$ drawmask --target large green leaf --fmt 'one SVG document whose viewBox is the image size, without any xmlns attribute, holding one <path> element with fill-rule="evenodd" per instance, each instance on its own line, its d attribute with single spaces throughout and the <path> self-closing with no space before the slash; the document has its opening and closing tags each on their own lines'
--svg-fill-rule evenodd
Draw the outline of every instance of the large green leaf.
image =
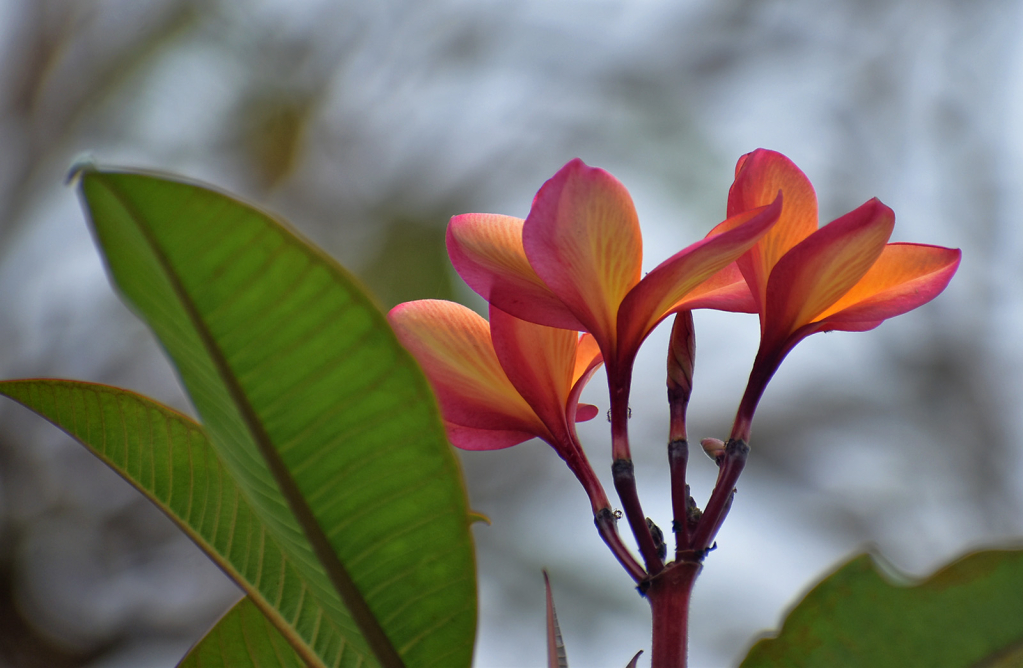
<svg viewBox="0 0 1023 668">
<path fill-rule="evenodd" d="M 138 394 L 105 385 L 59 380 L 0 381 L 0 392 L 38 413 L 71 435 L 153 501 L 248 594 L 250 600 L 295 648 L 310 666 L 359 666 L 373 663 L 372 654 L 321 572 L 314 581 L 306 581 L 267 530 L 212 449 L 202 427 L 189 418 Z"/>
<path fill-rule="evenodd" d="M 742 664 L 743 668 L 773 668 L 819 666 L 838 667 L 904 668 L 908 666 L 931 666 L 949 668 L 973 666 L 1023 666 L 1023 551 L 987 551 L 965 556 L 919 584 L 897 581 L 879 572 L 870 555 L 858 556 L 813 588 L 788 616 L 778 637 L 757 641 Z"/>
<path fill-rule="evenodd" d="M 178 668 L 306 668 L 306 666 L 287 641 L 267 619 L 250 599 L 244 598 L 228 611 L 197 645 L 193 647 L 183 660 L 178 664 Z"/>
<path fill-rule="evenodd" d="M 412 358 L 399 346 L 383 316 L 336 263 L 265 214 L 209 189 L 140 174 L 87 171 L 80 176 L 83 196 L 112 278 L 129 304 L 147 321 L 173 360 L 221 460 L 281 546 L 309 581 L 325 572 L 375 654 L 383 665 L 456 666 L 470 664 L 476 619 L 475 568 L 464 487 L 427 383 Z"/>
</svg>

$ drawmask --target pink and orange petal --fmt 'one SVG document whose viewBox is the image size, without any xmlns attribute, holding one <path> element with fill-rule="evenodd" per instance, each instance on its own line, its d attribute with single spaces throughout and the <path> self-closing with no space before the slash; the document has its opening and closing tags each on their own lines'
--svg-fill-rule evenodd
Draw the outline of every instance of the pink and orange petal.
<svg viewBox="0 0 1023 668">
<path fill-rule="evenodd" d="M 760 311 L 762 334 L 761 346 L 733 428 L 732 438 L 747 440 L 755 406 L 775 370 L 795 344 L 814 332 L 834 330 L 861 331 L 876 327 L 884 320 L 929 302 L 944 289 L 957 269 L 962 254 L 958 250 L 918 244 L 888 244 L 896 220 L 891 209 L 874 199 L 827 225 L 817 229 L 815 195 L 805 175 L 783 155 L 761 149 L 741 158 L 736 168 L 736 179 L 729 196 L 729 214 L 737 213 L 743 206 L 757 205 L 775 188 L 781 188 L 785 201 L 778 224 L 737 261 Z"/>
<path fill-rule="evenodd" d="M 446 235 L 446 244 L 452 264 L 466 283 L 486 300 L 511 315 L 540 324 L 578 331 L 584 329 L 577 319 L 539 277 L 530 264 L 523 248 L 522 231 L 524 220 L 509 216 L 471 213 L 452 217 Z"/>
<path fill-rule="evenodd" d="M 596 407 L 577 404 L 579 391 L 602 361 L 592 337 L 522 321 L 492 307 L 490 323 L 464 306 L 439 300 L 423 300 L 399 305 L 390 311 L 389 320 L 400 341 L 417 359 L 435 390 L 452 444 L 467 449 L 496 449 L 514 445 L 535 436 L 547 441 L 565 457 L 576 449 L 574 422 L 595 417 Z"/>
<path fill-rule="evenodd" d="M 618 308 L 625 296 L 641 278 L 642 245 L 637 215 L 630 196 L 623 185 L 604 170 L 589 167 L 577 158 L 566 165 L 541 187 L 523 226 L 523 244 L 527 258 L 539 277 L 596 339 L 605 352 L 614 348 Z"/>
</svg>

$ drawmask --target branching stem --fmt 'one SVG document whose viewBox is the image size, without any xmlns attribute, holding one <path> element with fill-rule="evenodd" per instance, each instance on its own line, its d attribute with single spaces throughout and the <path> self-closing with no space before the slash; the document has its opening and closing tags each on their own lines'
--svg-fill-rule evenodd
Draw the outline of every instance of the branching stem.
<svg viewBox="0 0 1023 668">
<path fill-rule="evenodd" d="M 668 456 L 670 473 L 671 495 L 673 518 L 672 527 L 676 540 L 676 559 L 685 550 L 690 548 L 690 540 L 688 516 L 688 503 L 689 495 L 686 480 L 687 466 L 689 453 L 688 442 L 683 440 L 672 440 L 668 445 Z"/>
<path fill-rule="evenodd" d="M 636 540 L 641 555 L 646 565 L 647 572 L 651 575 L 655 575 L 663 569 L 663 563 L 642 509 L 637 490 L 633 464 L 630 460 L 618 459 L 612 463 L 612 471 L 615 488 L 623 507 L 623 511 Z"/>
<path fill-rule="evenodd" d="M 701 553 L 709 547 L 729 510 L 736 483 L 745 465 L 749 451 L 749 447 L 744 440 L 729 440 L 722 455 L 717 482 L 692 538 L 692 548 Z"/>
</svg>

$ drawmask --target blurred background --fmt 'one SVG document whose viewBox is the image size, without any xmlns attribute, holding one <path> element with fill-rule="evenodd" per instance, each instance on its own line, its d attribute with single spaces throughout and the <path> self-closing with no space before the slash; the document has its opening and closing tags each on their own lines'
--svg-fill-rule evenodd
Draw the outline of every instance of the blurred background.
<svg viewBox="0 0 1023 668">
<path fill-rule="evenodd" d="M 949 289 L 933 303 L 868 333 L 817 335 L 799 345 L 776 376 L 757 415 L 750 460 L 732 511 L 696 587 L 691 628 L 692 666 L 733 666 L 757 634 L 773 627 L 810 584 L 858 550 L 873 549 L 904 574 L 921 575 L 972 548 L 1011 543 L 1023 534 L 1023 460 L 1020 449 L 1023 303 L 1023 60 L 1020 3 L 994 0 L 901 0 L 469 1 L 0 0 L 0 377 L 61 376 L 123 385 L 190 411 L 157 344 L 112 293 L 65 173 L 76 159 L 174 172 L 235 192 L 284 217 L 359 275 L 384 307 L 415 298 L 442 297 L 482 306 L 452 271 L 444 254 L 443 229 L 452 214 L 481 210 L 525 217 L 535 190 L 572 156 L 609 170 L 628 186 L 641 214 L 648 270 L 722 220 L 736 158 L 761 145 L 784 152 L 802 168 L 816 186 L 824 222 L 876 195 L 897 212 L 895 239 L 963 248 L 965 260 Z M 240 593 L 168 520 L 80 447 L 18 406 L 0 404 L 0 667 L 171 667 Z M 481 595 L 477 667 L 544 665 L 542 566 L 549 569 L 571 665 L 620 667 L 649 642 L 649 611 L 594 532 L 585 495 L 551 449 L 535 441 L 502 452 L 461 454 L 472 504 L 494 522 L 476 526 Z M 697 315 L 698 354 L 690 437 L 725 437 L 757 344 L 756 318 L 703 312 Z M 665 324 L 642 351 L 633 396 L 633 445 L 644 509 L 664 529 L 670 526 L 666 465 Z M 595 468 L 610 487 L 607 423 L 601 418 L 580 427 Z M 716 467 L 696 450 L 690 479 L 701 506 L 709 494 Z M 607 409 L 603 375 L 596 376 L 583 399 Z"/>
</svg>

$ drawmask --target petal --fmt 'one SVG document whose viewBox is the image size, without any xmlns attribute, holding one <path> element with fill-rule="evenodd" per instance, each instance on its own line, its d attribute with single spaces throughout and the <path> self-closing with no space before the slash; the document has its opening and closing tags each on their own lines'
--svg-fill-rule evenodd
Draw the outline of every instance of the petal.
<svg viewBox="0 0 1023 668">
<path fill-rule="evenodd" d="M 594 337 L 588 333 L 583 333 L 579 338 L 577 345 L 575 363 L 572 378 L 573 387 L 586 374 L 597 367 L 602 363 L 602 357 L 597 343 Z"/>
<path fill-rule="evenodd" d="M 445 427 L 448 439 L 452 445 L 461 449 L 475 451 L 495 450 L 510 447 L 534 438 L 535 434 L 525 432 L 482 429 L 461 426 L 445 421 Z"/>
<path fill-rule="evenodd" d="M 887 245 L 879 258 L 865 275 L 840 299 L 816 319 L 829 324 L 828 329 L 846 329 L 841 325 L 862 327 L 869 323 L 878 324 L 885 319 L 907 312 L 931 300 L 943 291 L 958 268 L 961 258 L 961 250 L 921 244 L 896 243 Z"/>
<path fill-rule="evenodd" d="M 630 359 L 646 335 L 667 315 L 680 308 L 690 308 L 688 297 L 707 280 L 723 270 L 749 249 L 776 223 L 783 204 L 780 196 L 771 205 L 743 212 L 729 219 L 717 227 L 704 239 L 679 252 L 650 271 L 625 299 L 619 314 L 619 359 Z M 709 301 L 711 292 L 728 286 L 710 285 L 707 292 L 694 295 L 693 303 L 703 298 Z M 726 273 L 719 278 L 727 280 L 730 276 Z"/>
<path fill-rule="evenodd" d="M 457 272 L 476 293 L 508 313 L 518 317 L 550 326 L 579 330 L 583 328 L 575 317 L 543 282 L 530 265 L 523 249 L 522 236 L 523 219 L 503 215 L 470 213 L 452 217 L 447 229 L 446 242 L 450 259 Z"/>
<path fill-rule="evenodd" d="M 589 404 L 579 404 L 578 400 L 584 387 L 602 363 L 603 359 L 596 341 L 592 335 L 584 332 L 578 340 L 574 369 L 572 375 L 572 387 L 565 408 L 566 416 L 575 413 L 575 422 L 587 421 L 594 418 L 599 412 L 598 408 Z"/>
<path fill-rule="evenodd" d="M 758 313 L 758 308 L 746 281 L 738 267 L 737 263 L 733 262 L 690 291 L 679 303 L 672 307 L 673 312 L 684 309 L 711 309 L 741 313 Z"/>
<path fill-rule="evenodd" d="M 736 168 L 736 176 L 728 197 L 727 216 L 732 217 L 744 211 L 772 203 L 780 190 L 784 195 L 784 202 L 778 223 L 760 240 L 751 252 L 739 260 L 739 266 L 751 287 L 754 299 L 761 310 L 765 300 L 767 282 L 773 268 L 781 256 L 818 229 L 818 216 L 816 195 L 807 177 L 785 156 L 774 151 L 759 149 L 740 158 Z"/>
<path fill-rule="evenodd" d="M 456 425 L 481 429 L 504 430 L 541 435 L 547 433 L 540 420 L 508 379 L 495 354 L 487 322 L 468 308 L 455 303 L 437 300 L 421 300 L 397 305 L 387 316 L 400 342 L 419 362 L 436 394 L 445 420 Z"/>
<path fill-rule="evenodd" d="M 573 371 L 575 367 L 578 333 L 570 330 L 558 329 L 532 323 L 513 317 L 491 304 L 490 311 L 491 335 L 496 356 L 513 386 L 560 443 L 564 443 L 568 425 L 566 406 L 571 389 Z"/>
<path fill-rule="evenodd" d="M 605 354 L 613 349 L 618 307 L 627 293 L 641 279 L 642 245 L 637 216 L 630 196 L 622 184 L 605 171 L 589 167 L 577 158 L 566 165 L 539 189 L 523 228 L 523 243 L 529 262 L 543 281 L 573 313 L 586 331 L 593 333 Z"/>
<path fill-rule="evenodd" d="M 811 322 L 848 292 L 868 271 L 881 255 L 894 226 L 894 212 L 878 200 L 872 199 L 860 207 L 823 227 L 793 248 L 777 263 L 769 279 L 764 324 L 764 341 L 776 345 L 797 329 Z"/>
</svg>

